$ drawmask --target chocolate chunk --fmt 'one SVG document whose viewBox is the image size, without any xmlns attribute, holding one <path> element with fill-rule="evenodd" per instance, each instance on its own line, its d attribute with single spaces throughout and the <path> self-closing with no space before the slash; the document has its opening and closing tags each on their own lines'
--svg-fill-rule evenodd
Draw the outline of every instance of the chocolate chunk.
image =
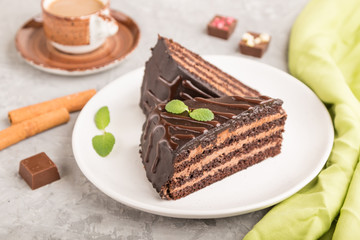
<svg viewBox="0 0 360 240">
<path fill-rule="evenodd" d="M 241 53 L 247 55 L 255 57 L 261 58 L 267 49 L 269 45 L 271 38 L 268 34 L 264 33 L 259 34 L 259 33 L 250 32 L 246 32 L 243 36 L 239 44 L 240 50 Z"/>
<path fill-rule="evenodd" d="M 231 17 L 227 17 L 216 15 L 210 22 L 207 26 L 207 31 L 209 35 L 217 37 L 224 39 L 228 39 L 234 31 L 234 30 L 236 26 L 237 20 Z"/>
<path fill-rule="evenodd" d="M 38 154 L 23 160 L 20 162 L 19 173 L 22 177 L 28 184 L 33 190 L 48 184 L 52 182 L 60 179 L 57 167 L 44 152 Z"/>
</svg>

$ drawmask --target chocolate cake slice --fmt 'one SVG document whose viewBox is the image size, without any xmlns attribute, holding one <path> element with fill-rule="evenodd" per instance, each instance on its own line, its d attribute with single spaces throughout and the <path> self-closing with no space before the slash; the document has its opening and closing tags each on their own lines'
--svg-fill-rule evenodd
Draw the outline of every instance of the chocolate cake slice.
<svg viewBox="0 0 360 240">
<path fill-rule="evenodd" d="M 257 163 L 267 158 L 272 157 L 280 153 L 285 121 L 287 116 L 282 107 L 282 100 L 262 96 L 254 97 L 226 96 L 219 98 L 204 98 L 198 97 L 183 102 L 191 109 L 208 108 L 214 113 L 214 119 L 210 121 L 197 121 L 189 117 L 187 112 L 180 115 L 169 113 L 165 110 L 165 104 L 160 104 L 149 113 L 143 128 L 143 134 L 141 138 L 141 154 L 147 177 L 163 199 L 179 199 L 237 172 Z"/>
<path fill-rule="evenodd" d="M 160 103 L 165 103 L 172 99 L 179 99 L 184 100 L 191 99 L 195 97 L 202 97 L 207 98 L 231 95 L 248 96 L 260 96 L 259 92 L 247 86 L 203 59 L 198 55 L 185 48 L 179 44 L 169 39 L 159 36 L 157 44 L 152 50 L 152 56 L 146 63 L 144 76 L 141 91 L 141 95 L 140 106 L 146 115 L 154 106 Z"/>
</svg>

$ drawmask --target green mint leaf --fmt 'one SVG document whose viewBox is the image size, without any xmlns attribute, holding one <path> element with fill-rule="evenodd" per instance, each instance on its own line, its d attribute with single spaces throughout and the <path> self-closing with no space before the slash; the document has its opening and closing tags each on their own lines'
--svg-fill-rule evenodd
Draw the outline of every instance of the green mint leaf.
<svg viewBox="0 0 360 240">
<path fill-rule="evenodd" d="M 206 108 L 198 108 L 200 109 L 196 109 L 190 112 L 189 115 L 190 117 L 198 121 L 210 121 L 214 119 L 214 115 L 212 111 Z"/>
<path fill-rule="evenodd" d="M 95 116 L 95 123 L 98 129 L 103 130 L 107 127 L 110 122 L 110 117 L 109 110 L 107 106 L 103 106 L 105 107 L 100 108 L 97 112 Z"/>
<path fill-rule="evenodd" d="M 175 99 L 173 100 L 172 100 L 166 104 L 165 109 L 168 112 L 175 114 L 180 114 L 186 111 L 190 111 L 189 110 L 188 106 L 184 104 L 185 103 L 179 100 Z"/>
<path fill-rule="evenodd" d="M 110 133 L 106 132 L 102 135 L 98 135 L 93 137 L 92 139 L 92 143 L 93 147 L 98 154 L 99 155 L 102 157 L 106 157 L 112 150 L 115 143 L 115 139 L 113 135 Z"/>
</svg>

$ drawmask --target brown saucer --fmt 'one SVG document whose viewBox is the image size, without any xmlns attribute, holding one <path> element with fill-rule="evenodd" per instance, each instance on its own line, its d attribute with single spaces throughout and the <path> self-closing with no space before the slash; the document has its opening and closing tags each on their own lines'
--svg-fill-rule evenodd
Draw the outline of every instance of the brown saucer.
<svg viewBox="0 0 360 240">
<path fill-rule="evenodd" d="M 67 54 L 57 50 L 48 42 L 44 34 L 42 22 L 41 18 L 37 17 L 30 20 L 23 26 L 19 29 L 16 35 L 16 48 L 24 59 L 33 66 L 44 71 L 56 74 L 67 75 L 83 75 L 90 74 L 106 70 L 116 65 L 135 49 L 139 41 L 140 35 L 140 31 L 136 23 L 129 17 L 119 11 L 111 10 L 112 17 L 118 22 L 119 28 L 117 34 L 107 39 L 103 46 L 92 52 L 84 54 L 76 55 Z"/>
</svg>

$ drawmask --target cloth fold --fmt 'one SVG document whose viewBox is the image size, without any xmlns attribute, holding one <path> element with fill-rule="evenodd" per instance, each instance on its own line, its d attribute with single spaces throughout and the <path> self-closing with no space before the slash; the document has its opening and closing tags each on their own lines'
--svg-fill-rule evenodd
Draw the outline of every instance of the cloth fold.
<svg viewBox="0 0 360 240">
<path fill-rule="evenodd" d="M 360 239 L 360 163 L 358 167 L 360 146 L 360 4 L 360 0 L 311 0 L 297 19 L 292 29 L 289 48 L 289 67 L 290 73 L 309 86 L 326 105 L 333 119 L 335 131 L 335 139 L 331 154 L 324 168 L 314 180 L 297 193 L 272 208 L 254 228 L 245 236 L 244 240 L 263 239 L 342 239 Z"/>
</svg>

